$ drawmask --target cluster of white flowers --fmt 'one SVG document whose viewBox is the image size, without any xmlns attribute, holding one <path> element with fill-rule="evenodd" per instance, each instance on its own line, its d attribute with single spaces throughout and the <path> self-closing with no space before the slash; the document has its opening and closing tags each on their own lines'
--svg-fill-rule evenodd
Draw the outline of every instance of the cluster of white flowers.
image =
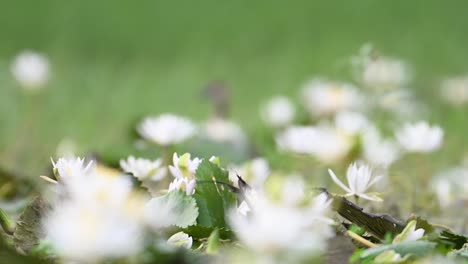
<svg viewBox="0 0 468 264">
<path fill-rule="evenodd" d="M 157 117 L 148 117 L 143 120 L 139 125 L 137 129 L 141 136 L 146 139 L 150 141 L 159 145 L 164 146 L 176 144 L 180 143 L 188 139 L 194 135 L 196 131 L 195 123 L 186 118 L 171 114 L 162 114 Z"/>
</svg>

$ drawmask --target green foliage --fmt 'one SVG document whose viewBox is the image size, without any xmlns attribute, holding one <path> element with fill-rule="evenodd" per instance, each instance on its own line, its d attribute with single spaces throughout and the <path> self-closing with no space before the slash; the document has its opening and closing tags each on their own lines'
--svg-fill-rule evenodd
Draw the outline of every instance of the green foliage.
<svg viewBox="0 0 468 264">
<path fill-rule="evenodd" d="M 3 230 L 8 234 L 13 234 L 16 228 L 16 226 L 14 222 L 6 212 L 4 212 L 0 207 L 0 224 Z"/>
<path fill-rule="evenodd" d="M 218 253 L 220 245 L 220 237 L 219 230 L 217 229 L 215 229 L 211 234 L 208 239 L 206 251 L 206 253 L 210 254 L 214 254 Z"/>
<path fill-rule="evenodd" d="M 178 227 L 183 228 L 196 224 L 196 220 L 198 216 L 198 208 L 196 202 L 194 198 L 185 194 L 184 192 L 180 191 L 172 191 L 161 197 L 154 198 L 151 202 L 160 204 L 162 208 L 168 208 L 172 218 L 172 224 Z"/>
<path fill-rule="evenodd" d="M 197 224 L 204 227 L 221 228 L 228 228 L 225 217 L 227 211 L 235 207 L 237 202 L 236 196 L 227 186 L 215 182 L 215 181 L 219 182 L 230 183 L 227 171 L 224 170 L 217 165 L 205 159 L 199 166 L 196 172 L 197 185 L 195 194 L 193 196 L 196 200 L 199 210 L 199 215 L 197 219 Z"/>
<path fill-rule="evenodd" d="M 372 256 L 376 256 L 388 250 L 392 250 L 399 254 L 403 256 L 410 254 L 416 256 L 424 256 L 428 254 L 437 244 L 432 242 L 426 241 L 405 241 L 403 242 L 397 243 L 389 245 L 384 245 L 377 247 L 367 249 L 360 257 L 365 258 Z"/>
</svg>

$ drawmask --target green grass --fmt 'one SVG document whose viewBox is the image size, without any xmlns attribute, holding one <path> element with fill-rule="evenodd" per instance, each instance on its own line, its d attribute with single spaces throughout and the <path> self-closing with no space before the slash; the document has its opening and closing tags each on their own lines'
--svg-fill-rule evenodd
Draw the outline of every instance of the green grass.
<svg viewBox="0 0 468 264">
<path fill-rule="evenodd" d="M 468 40 L 466 15 L 468 6 L 467 1 L 320 1 L 233 1 L 222 3 L 218 1 L 141 1 L 137 3 L 128 1 L 78 1 L 67 3 L 55 0 L 33 1 L 20 0 L 2 4 L 0 16 L 0 165 L 32 176 L 40 174 L 49 157 L 54 155 L 56 144 L 66 136 L 78 141 L 83 152 L 96 151 L 115 156 L 124 156 L 133 152 L 130 137 L 133 126 L 143 115 L 172 112 L 188 115 L 198 120 L 206 119 L 212 110 L 199 93 L 207 83 L 216 79 L 226 80 L 232 90 L 233 100 L 232 116 L 253 134 L 258 127 L 258 104 L 273 94 L 286 94 L 299 101 L 297 92 L 303 82 L 309 78 L 318 75 L 348 80 L 350 75 L 347 62 L 350 55 L 355 54 L 363 43 L 370 42 L 386 54 L 403 58 L 411 64 L 415 79 L 413 85 L 420 97 L 431 103 L 430 120 L 440 123 L 447 131 L 447 146 L 434 158 L 443 166 L 453 164 L 466 147 L 466 108 L 457 111 L 439 104 L 434 92 L 441 78 L 456 74 L 468 73 Z M 26 96 L 11 79 L 8 70 L 9 62 L 16 53 L 24 49 L 34 49 L 50 55 L 53 71 L 52 80 L 43 93 L 33 96 Z"/>
</svg>

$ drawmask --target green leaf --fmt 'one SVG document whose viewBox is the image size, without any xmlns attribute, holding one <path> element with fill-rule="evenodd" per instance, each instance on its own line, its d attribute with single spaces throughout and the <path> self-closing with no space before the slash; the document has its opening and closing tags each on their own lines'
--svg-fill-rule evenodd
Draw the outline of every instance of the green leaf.
<svg viewBox="0 0 468 264">
<path fill-rule="evenodd" d="M 453 244 L 453 248 L 456 249 L 460 249 L 465 245 L 468 243 L 468 237 L 461 235 L 452 233 L 447 231 L 443 231 L 440 235 L 440 240 Z"/>
<path fill-rule="evenodd" d="M 237 202 L 236 194 L 235 194 L 225 185 L 219 182 L 230 184 L 228 172 L 222 169 L 217 165 L 205 159 L 199 166 L 196 172 L 196 176 L 197 184 L 195 193 L 193 196 L 196 200 L 199 210 L 199 215 L 197 221 L 198 225 L 209 227 L 227 228 L 225 216 L 225 212 L 236 206 Z"/>
<path fill-rule="evenodd" d="M 149 203 L 149 208 L 153 207 L 155 211 L 150 213 L 159 214 L 162 212 L 157 212 L 158 208 L 164 208 L 170 215 L 166 216 L 171 219 L 169 225 L 174 225 L 183 228 L 196 224 L 196 220 L 198 216 L 199 211 L 198 210 L 197 204 L 194 198 L 185 194 L 184 192 L 180 191 L 172 191 L 160 197 L 153 198 Z"/>
<path fill-rule="evenodd" d="M 206 253 L 211 254 L 217 254 L 219 250 L 220 244 L 220 239 L 219 230 L 217 229 L 215 229 L 211 234 L 208 239 Z"/>
<path fill-rule="evenodd" d="M 195 226 L 191 226 L 187 228 L 183 229 L 183 231 L 191 236 L 195 239 L 201 239 L 209 237 L 213 232 L 213 231 L 218 228 L 199 226 L 201 225 L 197 225 Z M 225 239 L 231 239 L 234 237 L 234 233 L 230 230 L 225 228 L 221 228 L 217 230 L 219 230 L 219 234 L 220 238 Z"/>
<path fill-rule="evenodd" d="M 17 247 L 25 252 L 28 252 L 36 246 L 37 246 L 39 242 L 39 238 L 44 236 L 40 233 L 41 227 L 41 221 L 43 217 L 51 207 L 38 195 L 31 203 L 22 213 L 19 218 L 17 222 L 17 226 L 15 231 L 13 235 L 15 243 Z"/>
<path fill-rule="evenodd" d="M 385 245 L 378 247 L 370 248 L 365 251 L 361 256 L 361 258 L 365 258 L 371 256 L 376 256 L 387 250 L 393 250 L 397 253 L 403 256 L 410 254 L 417 256 L 423 256 L 429 253 L 437 244 L 432 242 L 426 241 L 406 241 L 389 245 Z"/>
<path fill-rule="evenodd" d="M 0 208 L 0 224 L 4 231 L 8 234 L 13 234 L 16 228 L 15 222 L 11 219 L 9 215 Z"/>
</svg>

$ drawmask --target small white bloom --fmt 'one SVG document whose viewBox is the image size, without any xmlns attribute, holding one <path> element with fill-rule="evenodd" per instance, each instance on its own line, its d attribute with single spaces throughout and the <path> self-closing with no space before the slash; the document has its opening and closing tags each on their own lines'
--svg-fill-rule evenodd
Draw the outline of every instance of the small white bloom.
<svg viewBox="0 0 468 264">
<path fill-rule="evenodd" d="M 176 233 L 169 238 L 167 242 L 170 245 L 174 247 L 182 247 L 188 249 L 190 249 L 192 246 L 193 242 L 193 238 L 187 234 L 181 231 L 181 232 Z"/>
<path fill-rule="evenodd" d="M 17 56 L 11 66 L 11 71 L 14 77 L 25 89 L 32 90 L 37 90 L 45 85 L 49 78 L 49 64 L 48 60 L 44 55 L 30 51 L 24 51 Z"/>
<path fill-rule="evenodd" d="M 357 109 L 361 107 L 363 102 L 362 98 L 357 89 L 351 84 L 315 79 L 306 84 L 302 91 L 302 95 L 306 109 L 314 116 L 320 116 L 333 114 L 340 111 Z"/>
<path fill-rule="evenodd" d="M 57 177 L 64 179 L 85 175 L 91 171 L 93 162 L 91 161 L 84 167 L 84 158 L 59 158 L 56 163 L 51 159 L 53 166 L 54 171 Z"/>
<path fill-rule="evenodd" d="M 193 122 L 186 118 L 182 117 L 172 114 L 163 114 L 157 117 L 148 117 L 143 120 L 138 126 L 137 130 L 141 136 L 147 140 L 163 146 L 171 145 L 180 143 L 188 139 L 194 135 L 196 130 L 195 126 Z"/>
<path fill-rule="evenodd" d="M 241 145 L 245 145 L 247 142 L 247 137 L 242 129 L 237 123 L 220 118 L 214 118 L 207 121 L 204 125 L 204 134 L 210 139 L 216 142 L 237 144 Z"/>
<path fill-rule="evenodd" d="M 168 190 L 169 192 L 178 190 L 182 190 L 186 192 L 187 195 L 192 195 L 195 193 L 196 181 L 195 179 L 189 179 L 184 177 L 182 178 L 177 178 L 172 181 L 169 186 Z"/>
<path fill-rule="evenodd" d="M 375 129 L 370 129 L 363 134 L 362 139 L 363 156 L 366 161 L 373 165 L 377 166 L 381 166 L 387 168 L 399 158 L 400 154 L 399 148 L 397 146 L 394 142 L 390 140 L 382 139 L 377 130 Z"/>
<path fill-rule="evenodd" d="M 371 168 L 365 165 L 361 164 L 354 163 L 349 166 L 346 174 L 349 187 L 342 183 L 330 168 L 328 171 L 334 182 L 344 190 L 347 192 L 346 196 L 357 196 L 367 200 L 376 201 L 380 202 L 382 199 L 374 195 L 370 194 L 366 194 L 366 191 L 373 185 L 383 177 L 381 176 L 377 176 L 372 179 L 372 172 Z"/>
<path fill-rule="evenodd" d="M 291 101 L 287 97 L 283 96 L 277 96 L 270 99 L 261 109 L 260 113 L 263 120 L 269 125 L 273 127 L 283 127 L 289 124 L 293 121 L 295 113 L 295 108 Z"/>
<path fill-rule="evenodd" d="M 409 78 L 408 71 L 406 65 L 402 62 L 398 60 L 389 58 L 381 57 L 368 59 L 363 66 L 362 79 L 365 85 L 373 89 L 380 90 L 388 90 L 397 88 L 403 86 L 408 82 Z"/>
<path fill-rule="evenodd" d="M 416 230 L 417 221 L 415 220 L 411 220 L 407 225 L 401 233 L 394 238 L 393 243 L 397 243 L 407 241 L 415 241 L 423 237 L 425 231 L 421 228 Z"/>
<path fill-rule="evenodd" d="M 175 178 L 170 184 L 169 191 L 180 190 L 185 190 L 186 194 L 190 195 L 194 194 L 195 190 L 196 183 L 195 174 L 198 167 L 202 160 L 196 157 L 192 160 L 190 153 L 186 153 L 179 157 L 175 152 L 173 158 L 173 165 L 168 166 L 171 173 Z"/>
<path fill-rule="evenodd" d="M 468 168 L 462 167 L 455 167 L 442 172 L 437 175 L 434 178 L 431 183 L 431 188 L 435 193 L 439 201 L 439 203 L 443 208 L 448 206 L 458 199 L 462 200 L 464 199 L 468 199 L 468 193 L 465 191 L 468 190 L 468 181 L 465 179 L 468 179 Z"/>
<path fill-rule="evenodd" d="M 453 105 L 459 106 L 464 105 L 468 102 L 468 76 L 462 77 L 454 78 L 443 81 L 441 86 L 440 93 L 443 99 L 447 102 Z"/>
<path fill-rule="evenodd" d="M 444 135 L 443 131 L 440 127 L 436 126 L 429 126 L 428 122 L 421 121 L 416 123 L 408 123 L 404 125 L 401 129 L 396 132 L 396 137 L 398 141 L 402 148 L 408 152 L 418 152 L 422 153 L 427 152 L 432 152 L 440 148 L 442 144 Z"/>
<path fill-rule="evenodd" d="M 187 177 L 188 178 L 193 178 L 196 171 L 199 165 L 202 161 L 200 158 L 196 157 L 192 159 L 190 153 L 186 153 L 179 157 L 177 153 L 173 153 L 173 165 L 170 165 L 169 168 L 170 171 L 174 177 L 179 178 Z"/>
<path fill-rule="evenodd" d="M 314 127 L 310 126 L 298 127 L 290 127 L 277 136 L 276 139 L 277 144 L 280 149 L 301 154 L 309 154 L 315 157 L 320 161 L 327 164 L 332 164 L 340 161 L 348 155 L 354 143 L 354 138 L 348 134 L 333 127 L 324 125 L 322 126 Z"/>
<path fill-rule="evenodd" d="M 148 179 L 152 181 L 158 181 L 165 177 L 166 173 L 166 169 L 161 167 L 163 161 L 160 159 L 153 161 L 141 158 L 137 158 L 130 156 L 125 160 L 120 160 L 120 165 L 122 169 L 126 172 L 133 174 L 137 178 L 141 180 Z"/>
<path fill-rule="evenodd" d="M 369 128 L 371 124 L 367 117 L 360 113 L 356 112 L 343 111 L 338 113 L 335 117 L 335 124 L 336 128 L 341 130 L 347 133 L 352 135 L 359 134 L 363 132 Z"/>
</svg>

